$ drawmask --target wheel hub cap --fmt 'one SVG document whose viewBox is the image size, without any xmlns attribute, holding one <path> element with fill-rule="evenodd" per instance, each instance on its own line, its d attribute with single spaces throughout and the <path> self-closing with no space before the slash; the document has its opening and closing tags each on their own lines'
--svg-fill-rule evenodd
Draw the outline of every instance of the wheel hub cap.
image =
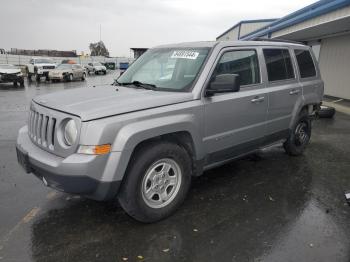
<svg viewBox="0 0 350 262">
<path fill-rule="evenodd" d="M 181 170 L 179 166 L 174 160 L 166 158 L 155 162 L 147 171 L 142 182 L 142 197 L 146 204 L 152 208 L 160 208 L 165 206 L 169 204 L 176 196 L 179 190 L 181 183 L 182 178 L 182 174 Z"/>
</svg>

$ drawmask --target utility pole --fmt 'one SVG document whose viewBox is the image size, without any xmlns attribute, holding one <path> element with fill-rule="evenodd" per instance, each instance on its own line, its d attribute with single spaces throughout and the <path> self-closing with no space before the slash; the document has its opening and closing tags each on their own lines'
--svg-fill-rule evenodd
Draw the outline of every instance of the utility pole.
<svg viewBox="0 0 350 262">
<path fill-rule="evenodd" d="M 100 43 L 102 39 L 101 36 L 101 23 L 100 25 Z"/>
</svg>

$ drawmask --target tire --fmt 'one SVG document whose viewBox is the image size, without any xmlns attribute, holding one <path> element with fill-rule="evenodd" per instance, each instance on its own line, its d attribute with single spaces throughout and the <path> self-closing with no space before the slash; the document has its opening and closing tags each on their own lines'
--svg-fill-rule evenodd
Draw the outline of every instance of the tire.
<svg viewBox="0 0 350 262">
<path fill-rule="evenodd" d="M 83 73 L 82 80 L 83 81 L 87 80 L 86 79 L 86 73 Z"/>
<path fill-rule="evenodd" d="M 32 74 L 30 73 L 28 73 L 27 76 L 28 81 L 31 82 L 32 80 Z"/>
<path fill-rule="evenodd" d="M 185 198 L 190 187 L 192 170 L 190 157 L 185 149 L 178 145 L 167 142 L 159 142 L 144 146 L 135 153 L 130 161 L 129 166 L 118 196 L 119 202 L 128 215 L 141 222 L 147 223 L 156 222 L 169 216 L 181 205 Z M 169 167 L 168 172 L 162 173 L 165 167 Z M 145 196 L 148 189 L 150 193 L 149 197 Z M 160 198 L 166 196 L 164 202 Z"/>
<path fill-rule="evenodd" d="M 293 126 L 289 136 L 287 140 L 285 141 L 283 145 L 286 152 L 288 154 L 292 156 L 297 156 L 301 155 L 304 151 L 310 140 L 311 136 L 311 120 L 306 110 L 303 110 L 299 115 L 299 116 L 296 122 Z"/>
<path fill-rule="evenodd" d="M 17 81 L 14 81 L 13 84 L 14 86 L 18 86 L 18 85 Z"/>
<path fill-rule="evenodd" d="M 103 71 L 103 73 L 105 76 L 107 72 L 105 71 Z"/>
<path fill-rule="evenodd" d="M 326 106 L 321 106 L 320 110 L 318 112 L 318 116 L 321 118 L 332 118 L 335 114 L 335 108 Z"/>
</svg>

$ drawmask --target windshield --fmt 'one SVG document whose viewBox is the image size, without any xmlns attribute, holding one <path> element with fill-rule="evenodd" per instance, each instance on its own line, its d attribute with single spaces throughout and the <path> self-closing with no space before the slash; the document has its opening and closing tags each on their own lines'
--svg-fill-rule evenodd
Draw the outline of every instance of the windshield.
<svg viewBox="0 0 350 262">
<path fill-rule="evenodd" d="M 102 66 L 102 64 L 98 62 L 94 62 L 93 65 L 96 66 Z"/>
<path fill-rule="evenodd" d="M 209 48 L 194 48 L 190 49 L 178 48 L 161 48 L 159 49 L 152 49 L 148 51 L 135 61 L 125 73 L 117 80 L 119 84 L 135 83 L 136 82 L 153 85 L 158 89 L 162 89 L 170 91 L 186 91 L 190 89 L 200 70 L 209 52 Z"/>
<path fill-rule="evenodd" d="M 57 69 L 71 69 L 72 67 L 72 65 L 68 64 L 61 64 L 57 66 Z"/>
<path fill-rule="evenodd" d="M 49 59 L 35 59 L 35 63 L 44 63 L 53 64 L 53 61 Z"/>
</svg>

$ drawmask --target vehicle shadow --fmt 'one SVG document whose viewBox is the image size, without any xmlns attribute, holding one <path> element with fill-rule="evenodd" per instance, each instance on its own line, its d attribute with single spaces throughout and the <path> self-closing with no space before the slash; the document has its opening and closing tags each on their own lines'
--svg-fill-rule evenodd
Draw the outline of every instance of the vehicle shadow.
<svg viewBox="0 0 350 262">
<path fill-rule="evenodd" d="M 32 256 L 34 261 L 121 261 L 124 256 L 130 261 L 136 261 L 143 257 L 145 261 L 252 261 L 268 251 L 282 232 L 299 217 L 310 199 L 312 176 L 306 157 L 291 158 L 284 154 L 282 148 L 274 148 L 263 151 L 258 157 L 239 160 L 207 172 L 202 176 L 193 180 L 191 191 L 184 204 L 173 216 L 154 224 L 141 224 L 128 217 L 121 208 L 112 203 L 101 203 L 85 199 L 73 199 L 62 206 L 43 213 L 32 226 Z"/>
<path fill-rule="evenodd" d="M 16 85 L 12 84 L 14 83 L 0 83 L 0 90 L 9 91 L 23 91 L 25 87 L 23 86 L 18 85 L 20 84 Z"/>
</svg>

